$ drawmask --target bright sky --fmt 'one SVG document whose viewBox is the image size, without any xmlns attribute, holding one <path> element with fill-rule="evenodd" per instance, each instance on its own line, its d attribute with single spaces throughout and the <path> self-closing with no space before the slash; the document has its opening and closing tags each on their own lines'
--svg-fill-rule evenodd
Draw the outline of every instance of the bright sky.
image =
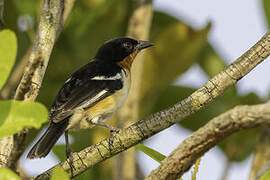
<svg viewBox="0 0 270 180">
<path fill-rule="evenodd" d="M 196 28 L 201 28 L 210 20 L 213 25 L 210 35 L 209 40 L 224 59 L 229 63 L 233 61 L 259 40 L 266 31 L 266 26 L 262 12 L 260 1 L 256 0 L 228 0 L 224 1 L 208 0 L 199 1 L 197 0 L 155 0 L 154 5 L 155 9 L 162 10 L 170 13 Z M 264 97 L 269 93 L 270 85 L 269 71 L 270 67 L 270 61 L 266 60 L 248 75 L 240 81 L 239 86 L 241 93 L 246 93 L 254 90 Z M 179 143 L 190 134 L 190 132 L 177 126 L 173 126 L 148 140 L 145 144 L 167 155 L 176 148 Z M 220 179 L 222 172 L 225 159 L 221 151 L 215 148 L 204 155 L 199 169 L 198 179 L 201 180 L 207 179 L 212 180 Z M 32 160 L 25 160 L 24 156 L 22 163 L 26 171 L 32 175 L 35 175 L 49 168 L 57 162 L 51 152 L 48 157 L 44 159 Z M 197 65 L 181 77 L 177 83 L 188 85 L 194 87 L 198 87 L 208 80 Z M 230 170 L 228 180 L 241 179 L 247 179 L 252 159 L 250 157 L 247 161 L 240 164 L 234 164 Z M 159 164 L 142 153 L 139 153 L 138 159 L 143 168 L 142 169 L 146 174 L 150 174 L 151 170 L 157 167 Z M 190 172 L 184 176 L 184 180 L 190 179 Z M 64 142 L 62 138 L 59 142 Z"/>
</svg>

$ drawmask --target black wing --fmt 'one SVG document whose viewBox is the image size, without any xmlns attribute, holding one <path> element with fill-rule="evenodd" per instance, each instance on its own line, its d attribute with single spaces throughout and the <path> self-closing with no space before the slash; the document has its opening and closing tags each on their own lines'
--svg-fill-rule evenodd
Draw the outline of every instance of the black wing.
<svg viewBox="0 0 270 180">
<path fill-rule="evenodd" d="M 122 71 L 118 66 L 110 64 L 110 65 L 104 63 L 97 60 L 93 60 L 88 64 L 83 67 L 74 73 L 65 83 L 60 90 L 51 108 L 50 115 L 50 120 L 55 123 L 59 122 L 65 118 L 73 114 L 74 110 L 79 107 L 85 108 L 91 106 L 95 104 L 99 101 L 114 93 L 116 91 L 122 88 L 123 84 L 121 79 L 107 80 L 100 80 L 102 79 L 95 80 L 92 78 L 97 77 L 112 77 L 116 75 Z"/>
</svg>

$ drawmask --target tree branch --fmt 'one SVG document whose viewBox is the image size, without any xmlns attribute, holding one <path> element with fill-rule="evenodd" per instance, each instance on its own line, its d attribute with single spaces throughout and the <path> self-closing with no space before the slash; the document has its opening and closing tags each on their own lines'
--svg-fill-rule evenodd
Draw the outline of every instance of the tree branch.
<svg viewBox="0 0 270 180">
<path fill-rule="evenodd" d="M 64 19 L 63 14 L 67 17 L 72 7 L 65 7 L 68 1 L 75 1 L 73 0 L 56 0 L 52 1 L 48 0 L 43 0 L 43 6 L 41 12 L 40 21 L 38 30 L 34 44 L 29 59 L 28 63 L 25 69 L 24 74 L 20 83 L 16 91 L 14 99 L 17 100 L 34 101 L 37 96 L 43 79 L 54 44 L 58 36 L 62 30 L 65 22 L 66 18 Z M 24 141 L 28 131 L 26 128 L 25 130 L 18 133 L 12 136 L 7 137 L 0 139 L 0 167 L 10 167 L 15 170 L 15 166 L 18 159 L 22 153 L 24 148 L 23 149 Z M 67 10 L 68 12 L 63 11 Z"/>
<path fill-rule="evenodd" d="M 222 94 L 228 87 L 232 86 L 266 58 L 270 53 L 270 32 L 268 32 L 261 40 L 233 63 L 211 79 L 202 87 L 185 99 L 169 108 L 151 115 L 114 135 L 114 141 L 110 148 L 108 143 L 109 139 L 108 138 L 96 144 L 86 148 L 79 152 L 72 155 L 73 157 L 75 169 L 73 172 L 75 176 L 83 172 L 94 165 L 107 159 L 131 147 L 144 140 L 161 131 L 182 120 L 186 117 L 198 111 L 208 103 L 214 100 L 218 96 Z M 35 178 L 36 179 L 48 179 L 53 168 Z M 69 165 L 67 161 L 60 164 L 70 176 L 71 174 Z"/>
<path fill-rule="evenodd" d="M 27 65 L 22 79 L 16 91 L 14 99 L 19 100 L 34 101 L 37 96 L 48 64 L 49 58 L 56 40 L 63 27 L 62 20 L 63 13 L 64 7 L 64 0 L 55 0 L 57 1 L 44 0 L 41 15 L 39 27 L 30 57 Z"/>
<path fill-rule="evenodd" d="M 215 118 L 210 121 L 204 126 L 195 132 L 181 143 L 176 150 L 173 151 L 168 157 L 163 160 L 162 164 L 149 175 L 146 179 L 148 180 L 161 179 L 159 180 L 167 179 L 175 179 L 179 177 L 191 167 L 193 163 L 195 163 L 197 158 L 198 158 L 225 138 L 229 136 L 233 133 L 239 131 L 243 129 L 253 128 L 260 125 L 270 125 L 270 103 L 266 104 L 257 105 L 249 106 L 238 106 Z"/>
</svg>

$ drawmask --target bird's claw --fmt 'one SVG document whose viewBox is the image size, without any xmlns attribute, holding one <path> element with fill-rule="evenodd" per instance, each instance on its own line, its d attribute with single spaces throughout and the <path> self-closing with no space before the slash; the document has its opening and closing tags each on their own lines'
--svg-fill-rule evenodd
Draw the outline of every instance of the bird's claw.
<svg viewBox="0 0 270 180">
<path fill-rule="evenodd" d="M 111 150 L 112 145 L 113 147 L 114 135 L 119 132 L 120 132 L 120 129 L 115 127 L 114 127 L 112 128 L 111 128 L 110 132 L 109 141 L 109 143 L 108 141 L 110 152 Z"/>
</svg>

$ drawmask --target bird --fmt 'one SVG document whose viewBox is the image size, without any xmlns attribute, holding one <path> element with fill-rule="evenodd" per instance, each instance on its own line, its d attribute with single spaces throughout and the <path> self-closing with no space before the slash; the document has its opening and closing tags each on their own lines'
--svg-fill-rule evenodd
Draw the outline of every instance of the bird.
<svg viewBox="0 0 270 180">
<path fill-rule="evenodd" d="M 29 152 L 27 156 L 30 159 L 46 157 L 57 141 L 63 133 L 65 134 L 66 150 L 66 154 L 67 158 L 70 158 L 72 152 L 69 145 L 68 134 L 69 131 L 85 129 L 90 129 L 96 126 L 102 126 L 108 128 L 113 132 L 120 130 L 118 128 L 111 126 L 106 123 L 119 108 L 124 104 L 129 92 L 131 81 L 131 66 L 137 54 L 144 49 L 153 46 L 153 43 L 148 42 L 127 37 L 118 37 L 104 43 L 98 50 L 94 58 L 87 64 L 76 71 L 68 78 L 60 89 L 51 107 L 49 115 L 49 125 L 46 131 Z"/>
</svg>

